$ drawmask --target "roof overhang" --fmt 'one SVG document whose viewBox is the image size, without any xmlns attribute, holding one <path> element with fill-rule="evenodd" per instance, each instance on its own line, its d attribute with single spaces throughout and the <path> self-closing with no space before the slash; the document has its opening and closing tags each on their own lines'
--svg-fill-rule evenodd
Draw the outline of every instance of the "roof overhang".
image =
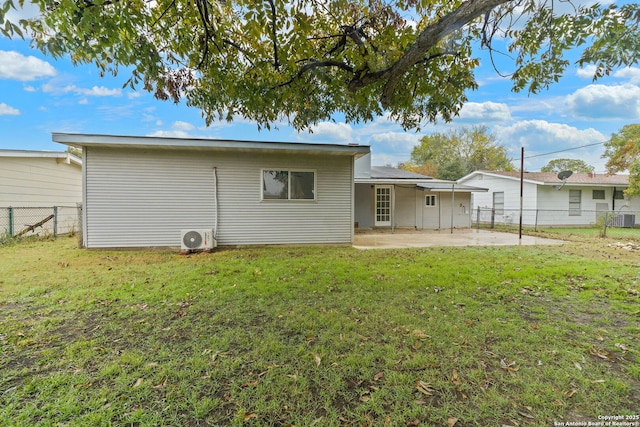
<svg viewBox="0 0 640 427">
<path fill-rule="evenodd" d="M 416 185 L 426 191 L 435 192 L 445 192 L 449 193 L 454 192 L 462 193 L 479 192 L 488 192 L 488 189 L 484 188 L 469 186 L 453 183 L 437 182 L 432 183 L 426 183 Z"/>
<path fill-rule="evenodd" d="M 53 132 L 52 141 L 78 148 L 89 147 L 127 148 L 142 148 L 213 151 L 282 152 L 354 156 L 356 158 L 363 156 L 370 152 L 370 147 L 365 145 L 315 144 L 283 142 L 273 142 L 238 140 L 224 140 L 189 138 L 174 138 L 158 137 L 85 134 L 57 133 Z"/>
<path fill-rule="evenodd" d="M 389 178 L 355 178 L 354 181 L 357 184 L 387 185 L 401 185 L 414 186 L 431 180 L 428 179 L 411 179 Z"/>
<path fill-rule="evenodd" d="M 6 150 L 2 149 L 0 152 L 0 157 L 25 158 L 53 158 L 68 164 L 75 164 L 81 166 L 82 164 L 82 159 L 71 153 L 67 152 L 42 151 L 20 150 Z"/>
</svg>

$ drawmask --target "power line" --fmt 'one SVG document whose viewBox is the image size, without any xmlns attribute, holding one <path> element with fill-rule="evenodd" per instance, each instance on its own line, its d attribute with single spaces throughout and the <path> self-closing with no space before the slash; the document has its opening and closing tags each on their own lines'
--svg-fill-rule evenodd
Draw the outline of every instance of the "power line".
<svg viewBox="0 0 640 427">
<path fill-rule="evenodd" d="M 567 149 L 561 150 L 545 153 L 528 156 L 525 156 L 524 159 L 527 159 L 539 157 L 555 154 L 564 152 L 576 150 L 592 146 L 601 145 L 606 143 L 610 141 L 608 140 L 606 141 L 599 142 L 597 143 L 593 143 L 581 146 L 571 148 Z"/>
</svg>

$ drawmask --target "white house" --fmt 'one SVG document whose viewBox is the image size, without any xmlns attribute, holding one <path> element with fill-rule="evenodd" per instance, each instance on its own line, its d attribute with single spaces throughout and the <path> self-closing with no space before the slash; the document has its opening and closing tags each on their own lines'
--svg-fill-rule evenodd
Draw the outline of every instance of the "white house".
<svg viewBox="0 0 640 427">
<path fill-rule="evenodd" d="M 180 247 L 184 230 L 212 230 L 218 245 L 349 243 L 353 242 L 354 204 L 354 159 L 370 152 L 367 146 L 144 137 L 53 133 L 53 141 L 83 149 L 83 244 L 89 248 L 122 247 Z"/>
<path fill-rule="evenodd" d="M 365 229 L 374 228 L 408 228 L 421 229 L 466 228 L 471 226 L 471 193 L 486 191 L 484 188 L 461 185 L 453 181 L 439 180 L 426 176 L 390 167 L 370 166 L 370 155 L 362 157 L 356 161 L 355 192 L 355 215 L 356 227 Z"/>
<path fill-rule="evenodd" d="M 628 186 L 628 176 L 585 173 L 574 173 L 564 181 L 558 178 L 557 174 L 549 172 L 524 172 L 523 177 L 522 217 L 524 225 L 588 225 L 596 223 L 603 212 L 613 212 L 625 226 L 632 226 L 640 221 L 640 198 L 625 198 L 624 191 Z M 487 211 L 492 211 L 496 222 L 514 223 L 518 221 L 520 208 L 520 172 L 476 171 L 458 180 L 460 184 L 481 186 L 489 189 L 488 193 L 474 194 L 472 206 L 475 211 L 479 208 L 483 211 L 481 220 L 489 221 Z"/>
<path fill-rule="evenodd" d="M 82 199 L 82 162 L 80 158 L 67 152 L 4 150 L 0 151 L 0 234 L 18 235 L 30 225 L 36 224 L 52 215 L 38 230 L 68 232 L 75 226 L 76 206 Z"/>
</svg>

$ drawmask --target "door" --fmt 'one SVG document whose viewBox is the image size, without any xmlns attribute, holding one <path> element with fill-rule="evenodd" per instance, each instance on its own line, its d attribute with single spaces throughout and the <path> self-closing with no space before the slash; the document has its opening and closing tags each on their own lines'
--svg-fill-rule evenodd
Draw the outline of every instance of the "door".
<svg viewBox="0 0 640 427">
<path fill-rule="evenodd" d="M 392 200 L 392 186 L 375 186 L 375 220 L 374 225 L 377 227 L 391 226 Z"/>
</svg>

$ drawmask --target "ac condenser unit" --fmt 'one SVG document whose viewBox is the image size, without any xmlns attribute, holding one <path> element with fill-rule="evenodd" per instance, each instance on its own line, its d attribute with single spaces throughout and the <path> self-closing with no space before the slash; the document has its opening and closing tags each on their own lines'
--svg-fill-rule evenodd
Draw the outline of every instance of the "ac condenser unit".
<svg viewBox="0 0 640 427">
<path fill-rule="evenodd" d="M 181 231 L 181 250 L 195 250 L 210 249 L 216 247 L 216 242 L 213 236 L 213 229 L 190 229 Z"/>
</svg>

